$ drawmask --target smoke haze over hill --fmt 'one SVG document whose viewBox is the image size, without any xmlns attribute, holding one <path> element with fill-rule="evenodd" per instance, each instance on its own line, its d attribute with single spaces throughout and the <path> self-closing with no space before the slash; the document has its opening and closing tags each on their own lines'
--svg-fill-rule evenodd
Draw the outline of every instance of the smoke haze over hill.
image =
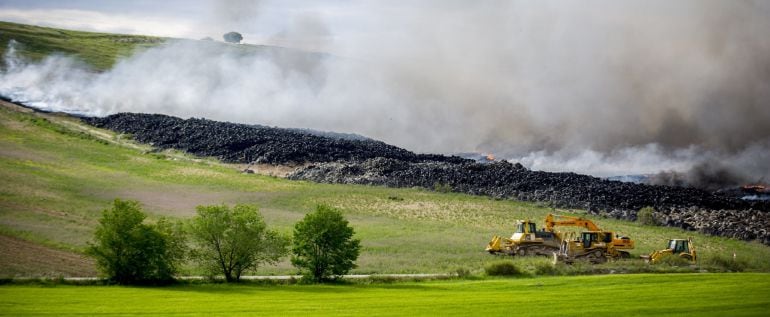
<svg viewBox="0 0 770 317">
<path fill-rule="evenodd" d="M 703 178 L 731 184 L 770 180 L 770 36 L 770 3 L 763 1 L 539 1 L 535 3 L 515 1 L 419 1 L 364 2 L 353 4 L 358 32 L 336 30 L 339 24 L 326 23 L 324 12 L 302 12 L 286 19 L 293 21 L 273 39 L 331 51 L 334 55 L 304 54 L 289 50 L 269 50 L 255 55 L 239 48 L 194 41 L 177 41 L 144 51 L 119 62 L 111 71 L 97 74 L 87 71 L 67 57 L 53 57 L 36 64 L 18 64 L 14 56 L 8 56 L 0 85 L 0 93 L 53 108 L 103 114 L 125 111 L 161 113 L 242 122 L 358 133 L 415 151 L 451 153 L 477 150 L 518 161 L 534 169 L 589 173 L 600 176 L 668 171 L 697 173 L 653 178 L 664 183 L 675 180 L 697 185 Z M 239 12 L 239 0 L 222 4 L 222 19 L 232 22 L 234 27 L 262 18 L 257 4 Z M 253 18 L 235 14 L 242 12 L 253 12 Z"/>
</svg>

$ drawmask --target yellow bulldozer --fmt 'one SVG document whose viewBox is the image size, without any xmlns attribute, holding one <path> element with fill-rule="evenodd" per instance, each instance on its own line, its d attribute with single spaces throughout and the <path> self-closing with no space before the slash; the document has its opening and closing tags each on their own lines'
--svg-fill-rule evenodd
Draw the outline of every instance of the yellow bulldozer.
<svg viewBox="0 0 770 317">
<path fill-rule="evenodd" d="M 502 254 L 522 256 L 533 255 L 539 255 L 550 256 L 561 249 L 567 234 L 555 231 L 556 226 L 565 226 L 580 227 L 588 229 L 580 235 L 588 233 L 596 237 L 591 241 L 597 241 L 597 245 L 590 250 L 600 247 L 598 243 L 605 240 L 610 242 L 601 242 L 610 246 L 612 254 L 616 254 L 627 257 L 629 253 L 620 249 L 634 249 L 634 241 L 626 237 L 620 237 L 611 231 L 603 231 L 590 220 L 579 217 L 550 214 L 546 216 L 543 229 L 538 231 L 535 222 L 528 220 L 517 220 L 516 229 L 510 239 L 494 236 L 487 246 L 486 251 L 492 254 Z"/>
<path fill-rule="evenodd" d="M 686 239 L 669 239 L 666 249 L 653 251 L 652 254 L 640 256 L 647 262 L 653 264 L 660 262 L 663 259 L 668 256 L 677 256 L 694 263 L 697 259 L 696 251 L 691 238 Z"/>
</svg>

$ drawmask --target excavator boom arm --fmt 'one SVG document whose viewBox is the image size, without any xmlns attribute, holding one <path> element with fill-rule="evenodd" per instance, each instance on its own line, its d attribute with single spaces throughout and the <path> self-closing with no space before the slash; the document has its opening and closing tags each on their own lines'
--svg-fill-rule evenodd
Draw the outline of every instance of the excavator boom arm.
<svg viewBox="0 0 770 317">
<path fill-rule="evenodd" d="M 570 226 L 583 227 L 590 231 L 602 231 L 599 227 L 590 220 L 584 218 L 571 216 L 560 215 L 556 215 L 548 214 L 545 220 L 545 227 L 546 231 L 553 231 L 555 226 Z"/>
</svg>

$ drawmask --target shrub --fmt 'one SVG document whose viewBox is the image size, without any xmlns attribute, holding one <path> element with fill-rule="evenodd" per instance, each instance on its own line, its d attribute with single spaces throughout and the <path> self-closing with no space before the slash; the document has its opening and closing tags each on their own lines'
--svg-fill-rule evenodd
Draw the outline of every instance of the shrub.
<svg viewBox="0 0 770 317">
<path fill-rule="evenodd" d="M 255 268 L 264 263 L 274 263 L 288 253 L 288 239 L 273 231 L 268 230 L 263 218 L 255 206 L 245 205 L 236 205 L 232 209 L 225 205 L 216 206 L 197 206 L 197 215 L 191 222 L 191 232 L 197 244 L 194 254 L 204 268 L 213 274 L 224 274 L 226 282 L 238 282 L 244 271 Z"/>
<path fill-rule="evenodd" d="M 560 270 L 555 266 L 558 265 L 551 262 L 538 262 L 534 264 L 534 273 L 537 275 L 559 275 L 561 274 Z"/>
<path fill-rule="evenodd" d="M 641 209 L 637 212 L 637 221 L 642 224 L 645 225 L 651 225 L 649 226 L 657 225 L 657 220 L 655 219 L 654 212 L 655 212 L 654 208 L 648 206 Z"/>
<path fill-rule="evenodd" d="M 355 267 L 355 262 L 360 252 L 360 240 L 353 239 L 354 231 L 340 211 L 325 205 L 318 205 L 315 211 L 307 214 L 303 219 L 295 225 L 292 251 L 293 255 L 291 261 L 293 265 L 303 271 L 306 278 L 310 278 L 315 282 L 319 282 L 334 279 L 345 274 Z"/>
<path fill-rule="evenodd" d="M 501 261 L 498 261 L 487 264 L 484 268 L 485 272 L 488 276 L 515 276 L 522 275 L 522 272 L 512 261 L 505 260 Z"/>
<path fill-rule="evenodd" d="M 706 264 L 716 268 L 721 269 L 732 272 L 741 272 L 747 269 L 748 263 L 742 260 L 729 257 L 725 257 L 720 255 L 715 255 L 703 262 Z"/>
<path fill-rule="evenodd" d="M 689 265 L 693 263 L 691 262 L 687 259 L 677 255 L 666 255 L 661 258 L 656 264 L 662 264 L 670 266 L 681 267 L 689 266 Z"/>
<path fill-rule="evenodd" d="M 456 269 L 452 272 L 459 278 L 467 278 L 467 277 L 471 276 L 471 272 L 469 269 L 462 267 Z"/>
<path fill-rule="evenodd" d="M 437 182 L 435 182 L 433 186 L 435 192 L 446 193 L 452 192 L 452 187 L 448 184 Z"/>
<path fill-rule="evenodd" d="M 95 258 L 98 268 L 109 280 L 121 284 L 140 284 L 164 282 L 171 281 L 177 270 L 178 264 L 184 257 L 184 243 L 183 232 L 180 225 L 174 225 L 163 219 L 155 225 L 148 225 L 143 223 L 146 216 L 140 209 L 138 202 L 134 201 L 124 201 L 116 199 L 111 210 L 104 210 L 94 235 L 94 241 L 86 250 L 87 254 Z"/>
</svg>

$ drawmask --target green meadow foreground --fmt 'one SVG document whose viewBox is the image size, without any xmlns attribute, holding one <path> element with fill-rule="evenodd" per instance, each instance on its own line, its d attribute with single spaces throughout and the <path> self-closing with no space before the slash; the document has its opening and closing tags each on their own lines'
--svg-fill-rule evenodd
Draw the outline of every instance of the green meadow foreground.
<svg viewBox="0 0 770 317">
<path fill-rule="evenodd" d="M 277 315 L 286 316 L 364 316 L 387 315 L 410 316 L 483 316 L 487 315 L 526 316 L 632 316 L 639 315 L 682 316 L 765 316 L 770 308 L 770 274 L 758 273 L 739 274 L 654 274 L 554 277 L 468 281 L 459 280 L 360 285 L 271 285 L 267 286 L 213 284 L 160 287 L 82 286 L 32 286 L 14 285 L 0 286 L 0 315 L 11 316 L 55 315 L 60 316 L 87 315 L 132 316 L 149 315 L 203 316 Z"/>
</svg>

